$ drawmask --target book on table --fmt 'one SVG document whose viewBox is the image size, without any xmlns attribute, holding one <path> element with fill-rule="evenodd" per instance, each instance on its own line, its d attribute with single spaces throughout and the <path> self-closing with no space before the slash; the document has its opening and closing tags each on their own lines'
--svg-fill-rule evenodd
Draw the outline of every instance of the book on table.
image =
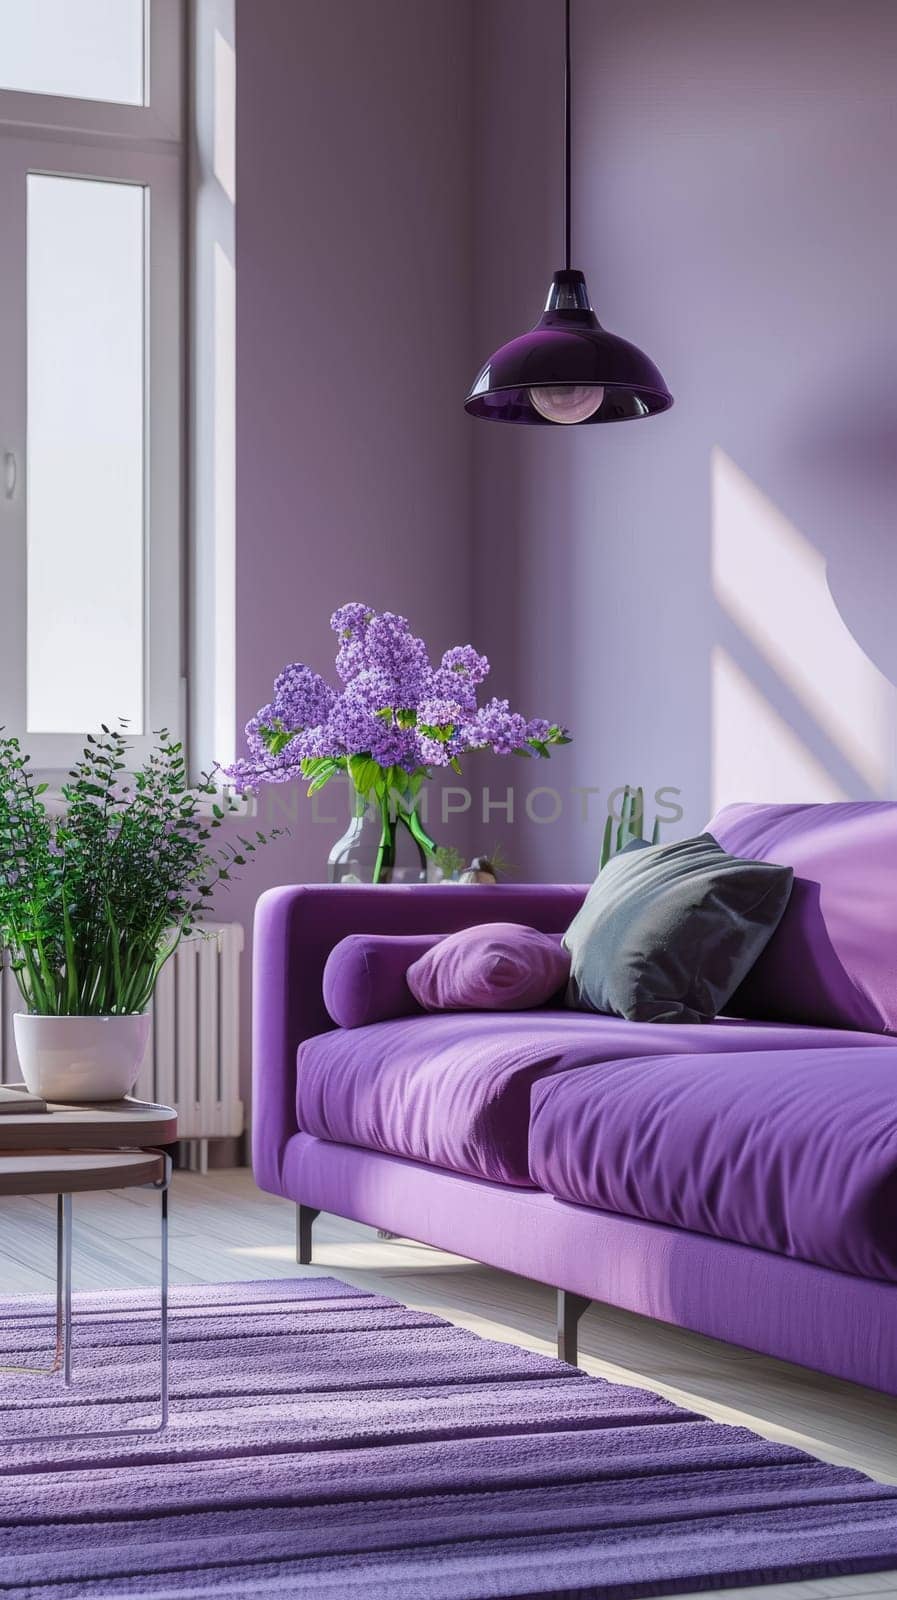
<svg viewBox="0 0 897 1600">
<path fill-rule="evenodd" d="M 48 1108 L 46 1100 L 21 1088 L 6 1086 L 0 1086 L 0 1115 L 31 1114 L 47 1112 Z"/>
</svg>

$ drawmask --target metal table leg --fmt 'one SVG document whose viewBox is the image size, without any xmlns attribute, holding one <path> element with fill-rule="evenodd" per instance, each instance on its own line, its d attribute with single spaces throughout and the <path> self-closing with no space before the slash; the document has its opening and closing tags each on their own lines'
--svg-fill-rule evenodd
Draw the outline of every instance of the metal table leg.
<svg viewBox="0 0 897 1600">
<path fill-rule="evenodd" d="M 56 1321 L 54 1362 L 50 1370 L 53 1374 L 58 1370 L 62 1359 L 63 1345 L 64 1310 L 62 1288 L 63 1248 L 63 1195 L 57 1195 L 56 1245 Z"/>
<path fill-rule="evenodd" d="M 164 1174 L 162 1179 L 151 1186 L 160 1192 L 161 1205 L 160 1222 L 160 1402 L 159 1421 L 149 1426 L 104 1430 L 81 1430 L 54 1435 L 17 1435 L 17 1443 L 57 1443 L 86 1438 L 144 1437 L 162 1432 L 169 1424 L 169 1192 L 172 1170 L 171 1158 L 164 1153 Z M 0 1372 L 39 1376 L 54 1375 L 62 1366 L 64 1387 L 72 1387 L 72 1195 L 65 1194 L 57 1197 L 57 1233 L 56 1346 L 53 1364 L 49 1367 L 1 1366 Z"/>
<path fill-rule="evenodd" d="M 159 1432 L 167 1428 L 169 1417 L 169 1308 L 168 1303 L 169 1281 L 169 1190 L 171 1174 L 171 1160 L 166 1156 L 166 1170 L 164 1182 L 161 1189 L 160 1250 L 161 1254 L 160 1269 L 160 1413 Z"/>
<path fill-rule="evenodd" d="M 71 1196 L 57 1195 L 56 1233 L 56 1291 L 54 1356 L 50 1366 L 18 1364 L 0 1364 L 0 1373 L 30 1376 L 54 1376 L 64 1364 L 66 1343 L 66 1332 L 70 1319 L 66 1316 L 65 1283 L 65 1255 L 67 1231 L 65 1221 L 65 1201 L 71 1202 Z M 67 1233 L 70 1239 L 70 1225 Z"/>
<path fill-rule="evenodd" d="M 59 1197 L 62 1204 L 62 1282 L 63 1316 L 63 1382 L 66 1387 L 71 1386 L 72 1346 L 72 1197 L 70 1193 Z M 57 1286 L 57 1299 L 60 1292 Z"/>
</svg>

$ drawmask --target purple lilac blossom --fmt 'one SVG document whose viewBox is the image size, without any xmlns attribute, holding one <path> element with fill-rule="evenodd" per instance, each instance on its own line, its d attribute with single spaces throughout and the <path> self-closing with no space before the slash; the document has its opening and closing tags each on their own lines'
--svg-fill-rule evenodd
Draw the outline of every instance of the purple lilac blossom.
<svg viewBox="0 0 897 1600">
<path fill-rule="evenodd" d="M 490 664 L 487 658 L 479 654 L 471 645 L 455 646 L 444 653 L 441 663 L 442 670 L 467 677 L 474 685 L 483 682 L 490 672 Z"/>
<path fill-rule="evenodd" d="M 407 618 L 389 612 L 377 613 L 361 603 L 352 603 L 338 609 L 332 616 L 331 625 L 341 638 L 336 667 L 344 682 L 350 683 L 365 673 L 376 673 L 380 682 L 390 686 L 384 702 L 397 709 L 414 709 L 431 670 L 425 642 L 412 633 Z"/>
<path fill-rule="evenodd" d="M 374 715 L 383 710 L 396 708 L 395 683 L 388 673 L 379 668 L 365 668 L 347 684 L 342 696 L 348 703 L 356 705 Z"/>
<path fill-rule="evenodd" d="M 388 704 L 397 709 L 411 709 L 416 708 L 431 670 L 425 642 L 411 632 L 407 619 L 388 612 L 373 616 L 365 631 L 364 646 L 366 666 L 375 671 L 384 683 L 389 683 L 391 692 Z"/>
<path fill-rule="evenodd" d="M 275 681 L 273 709 L 277 718 L 286 730 L 296 731 L 325 721 L 336 698 L 335 690 L 316 672 L 302 663 L 293 663 L 285 668 Z"/>
<path fill-rule="evenodd" d="M 340 642 L 336 660 L 337 673 L 344 682 L 348 682 L 364 668 L 364 633 L 367 622 L 373 614 L 370 608 L 360 603 L 349 603 L 339 608 L 331 617 L 331 628 L 338 634 Z"/>
<path fill-rule="evenodd" d="M 276 718 L 274 704 L 270 703 L 260 708 L 256 715 L 246 724 L 245 733 L 248 746 L 253 757 L 262 756 L 268 751 L 261 730 L 274 725 Z"/>
<path fill-rule="evenodd" d="M 498 755 L 509 754 L 525 745 L 527 736 L 527 721 L 518 713 L 510 712 L 508 699 L 493 698 L 470 719 L 466 727 L 469 745 L 476 748 L 491 747 Z"/>
<path fill-rule="evenodd" d="M 250 760 L 240 759 L 224 770 L 236 793 L 242 794 L 255 791 L 264 784 L 275 783 L 286 783 L 300 780 L 303 776 L 300 756 L 292 743 L 277 755 L 253 756 Z"/>
<path fill-rule="evenodd" d="M 333 630 L 339 634 L 347 633 L 358 635 L 362 633 L 368 620 L 375 614 L 371 608 L 361 603 L 345 603 L 332 614 L 330 625 Z"/>
<path fill-rule="evenodd" d="M 457 700 L 437 697 L 422 700 L 417 709 L 418 725 L 444 728 L 448 726 L 456 726 L 465 720 L 465 708 Z"/>
<path fill-rule="evenodd" d="M 468 644 L 446 650 L 438 667 L 432 668 L 424 641 L 412 633 L 407 618 L 388 612 L 378 613 L 362 603 L 350 603 L 336 610 L 330 622 L 339 639 L 337 670 L 345 687 L 338 693 L 310 668 L 299 662 L 286 667 L 276 681 L 274 699 L 246 724 L 249 759 L 236 762 L 226 773 L 239 793 L 272 782 L 288 782 L 303 776 L 302 762 L 328 758 L 340 763 L 357 754 L 369 757 L 383 768 L 400 767 L 410 774 L 449 764 L 471 750 L 489 748 L 501 756 L 529 746 L 530 741 L 551 742 L 552 724 L 541 718 L 528 720 L 510 709 L 508 701 L 494 698 L 482 707 L 477 707 L 477 687 L 489 673 L 489 661 Z M 293 736 L 276 754 L 270 750 L 264 729 L 279 728 Z M 444 737 L 435 738 L 423 729 L 438 728 Z"/>
<path fill-rule="evenodd" d="M 420 757 L 419 764 L 424 767 L 443 767 L 448 765 L 468 748 L 461 737 L 456 735 L 446 741 L 436 739 L 420 732 L 417 740 Z"/>
</svg>

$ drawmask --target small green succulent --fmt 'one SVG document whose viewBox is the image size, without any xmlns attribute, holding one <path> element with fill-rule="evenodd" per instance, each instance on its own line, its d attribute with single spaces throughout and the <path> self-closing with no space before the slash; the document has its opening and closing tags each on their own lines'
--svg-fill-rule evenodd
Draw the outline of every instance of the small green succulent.
<svg viewBox="0 0 897 1600">
<path fill-rule="evenodd" d="M 609 812 L 605 825 L 599 862 L 599 871 L 604 868 L 608 861 L 635 839 L 644 839 L 644 792 L 641 786 L 636 788 L 626 785 L 623 790 L 623 795 L 619 816 Z M 659 842 L 660 832 L 660 819 L 655 817 L 649 843 L 655 844 Z"/>
</svg>

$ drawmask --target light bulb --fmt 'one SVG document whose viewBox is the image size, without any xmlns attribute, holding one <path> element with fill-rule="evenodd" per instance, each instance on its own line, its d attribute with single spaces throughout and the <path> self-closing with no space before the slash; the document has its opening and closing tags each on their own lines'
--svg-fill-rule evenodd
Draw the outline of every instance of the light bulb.
<svg viewBox="0 0 897 1600">
<path fill-rule="evenodd" d="M 563 384 L 552 386 L 529 387 L 529 398 L 535 409 L 548 421 L 561 424 L 577 424 L 586 420 L 599 410 L 604 400 L 605 389 L 602 385 Z"/>
</svg>

